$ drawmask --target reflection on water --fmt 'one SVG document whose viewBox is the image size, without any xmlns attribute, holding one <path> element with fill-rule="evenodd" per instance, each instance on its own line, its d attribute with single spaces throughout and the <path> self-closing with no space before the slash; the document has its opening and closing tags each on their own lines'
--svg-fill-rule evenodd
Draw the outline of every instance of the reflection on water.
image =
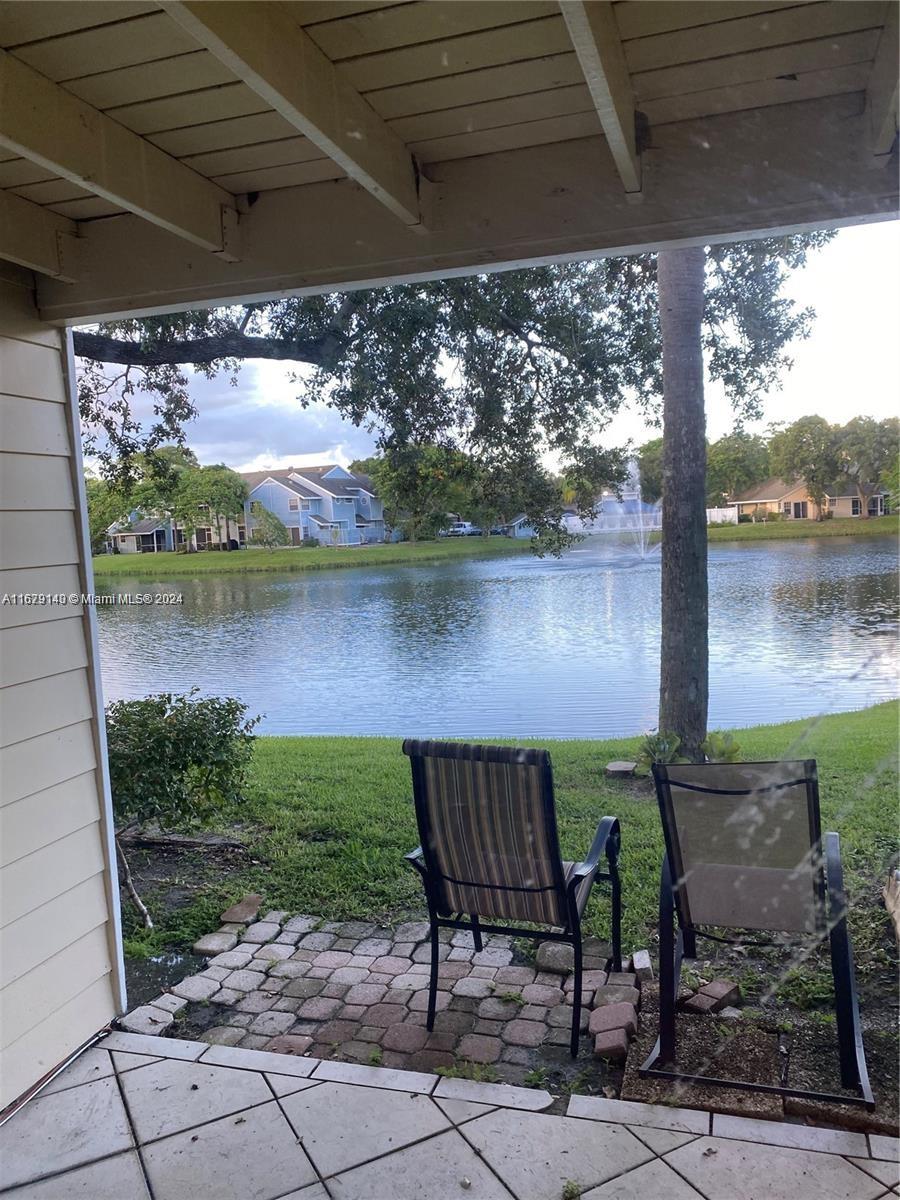
<svg viewBox="0 0 900 1200">
<path fill-rule="evenodd" d="M 99 614 L 104 689 L 109 700 L 198 686 L 207 693 L 236 695 L 265 718 L 261 728 L 268 733 L 325 733 L 479 737 L 604 737 L 638 732 L 655 725 L 658 680 L 659 559 L 609 555 L 609 546 L 597 537 L 558 560 L 519 558 L 397 568 L 348 569 L 304 575 L 203 577 L 151 585 L 145 580 L 117 580 L 97 590 L 183 592 L 180 607 L 100 607 Z M 897 695 L 897 548 L 892 539 L 820 539 L 751 545 L 718 543 L 710 547 L 710 727 L 725 728 L 856 708 Z"/>
</svg>

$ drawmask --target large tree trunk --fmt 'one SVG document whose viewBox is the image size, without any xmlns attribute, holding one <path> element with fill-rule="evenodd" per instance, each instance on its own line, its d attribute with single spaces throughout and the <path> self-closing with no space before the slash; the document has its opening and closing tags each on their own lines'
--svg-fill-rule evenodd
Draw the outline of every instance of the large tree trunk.
<svg viewBox="0 0 900 1200">
<path fill-rule="evenodd" d="M 701 330 L 704 302 L 704 249 L 698 247 L 660 251 L 658 258 L 659 307 L 663 349 L 664 411 L 661 594 L 661 653 L 659 729 L 680 735 L 683 755 L 702 762 L 700 746 L 706 735 L 708 700 L 708 600 L 706 506 L 706 457 Z"/>
</svg>

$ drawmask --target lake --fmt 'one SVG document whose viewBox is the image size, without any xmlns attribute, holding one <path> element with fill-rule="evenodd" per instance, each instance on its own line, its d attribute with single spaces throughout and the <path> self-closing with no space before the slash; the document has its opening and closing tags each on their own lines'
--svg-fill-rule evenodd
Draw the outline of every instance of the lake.
<svg viewBox="0 0 900 1200">
<path fill-rule="evenodd" d="M 273 734 L 358 734 L 473 738 L 606 737 L 638 733 L 655 726 L 659 659 L 659 553 L 642 560 L 604 538 L 594 536 L 558 560 L 517 557 L 414 566 L 173 579 L 160 583 L 134 578 L 98 582 L 98 592 L 183 593 L 184 604 L 175 607 L 111 606 L 98 608 L 104 690 L 107 701 L 199 686 L 205 693 L 237 696 L 264 719 L 259 730 Z M 897 545 L 892 538 L 820 538 L 743 544 L 714 543 L 710 547 L 710 728 L 738 727 L 858 708 L 898 695 L 898 606 Z"/>
</svg>

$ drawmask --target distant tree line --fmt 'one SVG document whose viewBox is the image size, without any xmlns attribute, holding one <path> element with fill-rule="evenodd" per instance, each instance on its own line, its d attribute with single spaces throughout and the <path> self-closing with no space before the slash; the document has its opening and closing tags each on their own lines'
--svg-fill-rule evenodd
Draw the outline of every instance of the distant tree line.
<svg viewBox="0 0 900 1200">
<path fill-rule="evenodd" d="M 898 495 L 898 456 L 900 452 L 900 423 L 895 417 L 879 421 L 862 415 L 842 425 L 832 425 L 819 416 L 804 416 L 788 426 L 773 425 L 766 436 L 737 431 L 707 445 L 706 498 L 708 507 L 726 506 L 735 496 L 771 477 L 804 482 L 815 505 L 824 510 L 827 489 L 839 483 L 854 488 L 859 498 L 861 515 L 865 518 L 874 488 L 883 487 L 889 492 L 896 506 Z M 643 499 L 653 502 L 662 496 L 662 437 L 645 442 L 637 452 Z"/>
</svg>

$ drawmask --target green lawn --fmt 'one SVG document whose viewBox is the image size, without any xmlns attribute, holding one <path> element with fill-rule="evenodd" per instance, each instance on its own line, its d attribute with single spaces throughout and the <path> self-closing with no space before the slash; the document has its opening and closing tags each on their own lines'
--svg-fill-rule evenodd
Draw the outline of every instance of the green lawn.
<svg viewBox="0 0 900 1200">
<path fill-rule="evenodd" d="M 98 555 L 92 560 L 96 578 L 137 575 L 154 578 L 235 572 L 287 572 L 360 566 L 432 563 L 463 558 L 494 557 L 529 552 L 529 540 L 500 537 L 465 537 L 411 543 L 385 544 L 340 548 L 292 548 L 270 551 L 255 549 L 231 552 L 211 551 L 188 554 L 169 552 L 135 555 Z"/>
<path fill-rule="evenodd" d="M 215 927 L 221 908 L 251 890 L 263 892 L 266 907 L 319 914 L 332 919 L 365 918 L 388 922 L 422 910 L 421 886 L 401 857 L 418 842 L 411 802 L 409 762 L 401 753 L 399 739 L 320 737 L 261 737 L 257 743 L 246 798 L 221 829 L 242 838 L 256 861 L 212 879 L 189 905 L 161 918 L 150 936 L 136 929 L 128 906 L 129 952 L 139 954 L 168 945 L 183 945 Z M 853 904 L 854 939 L 861 970 L 870 962 L 884 968 L 885 914 L 879 907 L 880 889 L 897 848 L 897 749 L 898 703 L 891 702 L 853 713 L 736 732 L 745 759 L 818 758 L 824 830 L 839 830 Z M 656 804 L 649 783 L 609 781 L 603 775 L 608 760 L 634 755 L 637 739 L 551 741 L 563 856 L 577 859 L 586 852 L 600 816 L 615 813 L 622 823 L 625 946 L 649 945 L 656 920 L 658 874 L 662 845 Z M 605 901 L 597 898 L 588 906 L 587 929 L 602 936 L 608 919 Z"/>
<path fill-rule="evenodd" d="M 897 535 L 900 530 L 900 520 L 897 515 L 864 519 L 856 518 L 846 518 L 817 521 L 789 519 L 763 523 L 745 523 L 737 525 L 717 526 L 708 529 L 708 541 L 776 540 L 813 537 Z"/>
</svg>

